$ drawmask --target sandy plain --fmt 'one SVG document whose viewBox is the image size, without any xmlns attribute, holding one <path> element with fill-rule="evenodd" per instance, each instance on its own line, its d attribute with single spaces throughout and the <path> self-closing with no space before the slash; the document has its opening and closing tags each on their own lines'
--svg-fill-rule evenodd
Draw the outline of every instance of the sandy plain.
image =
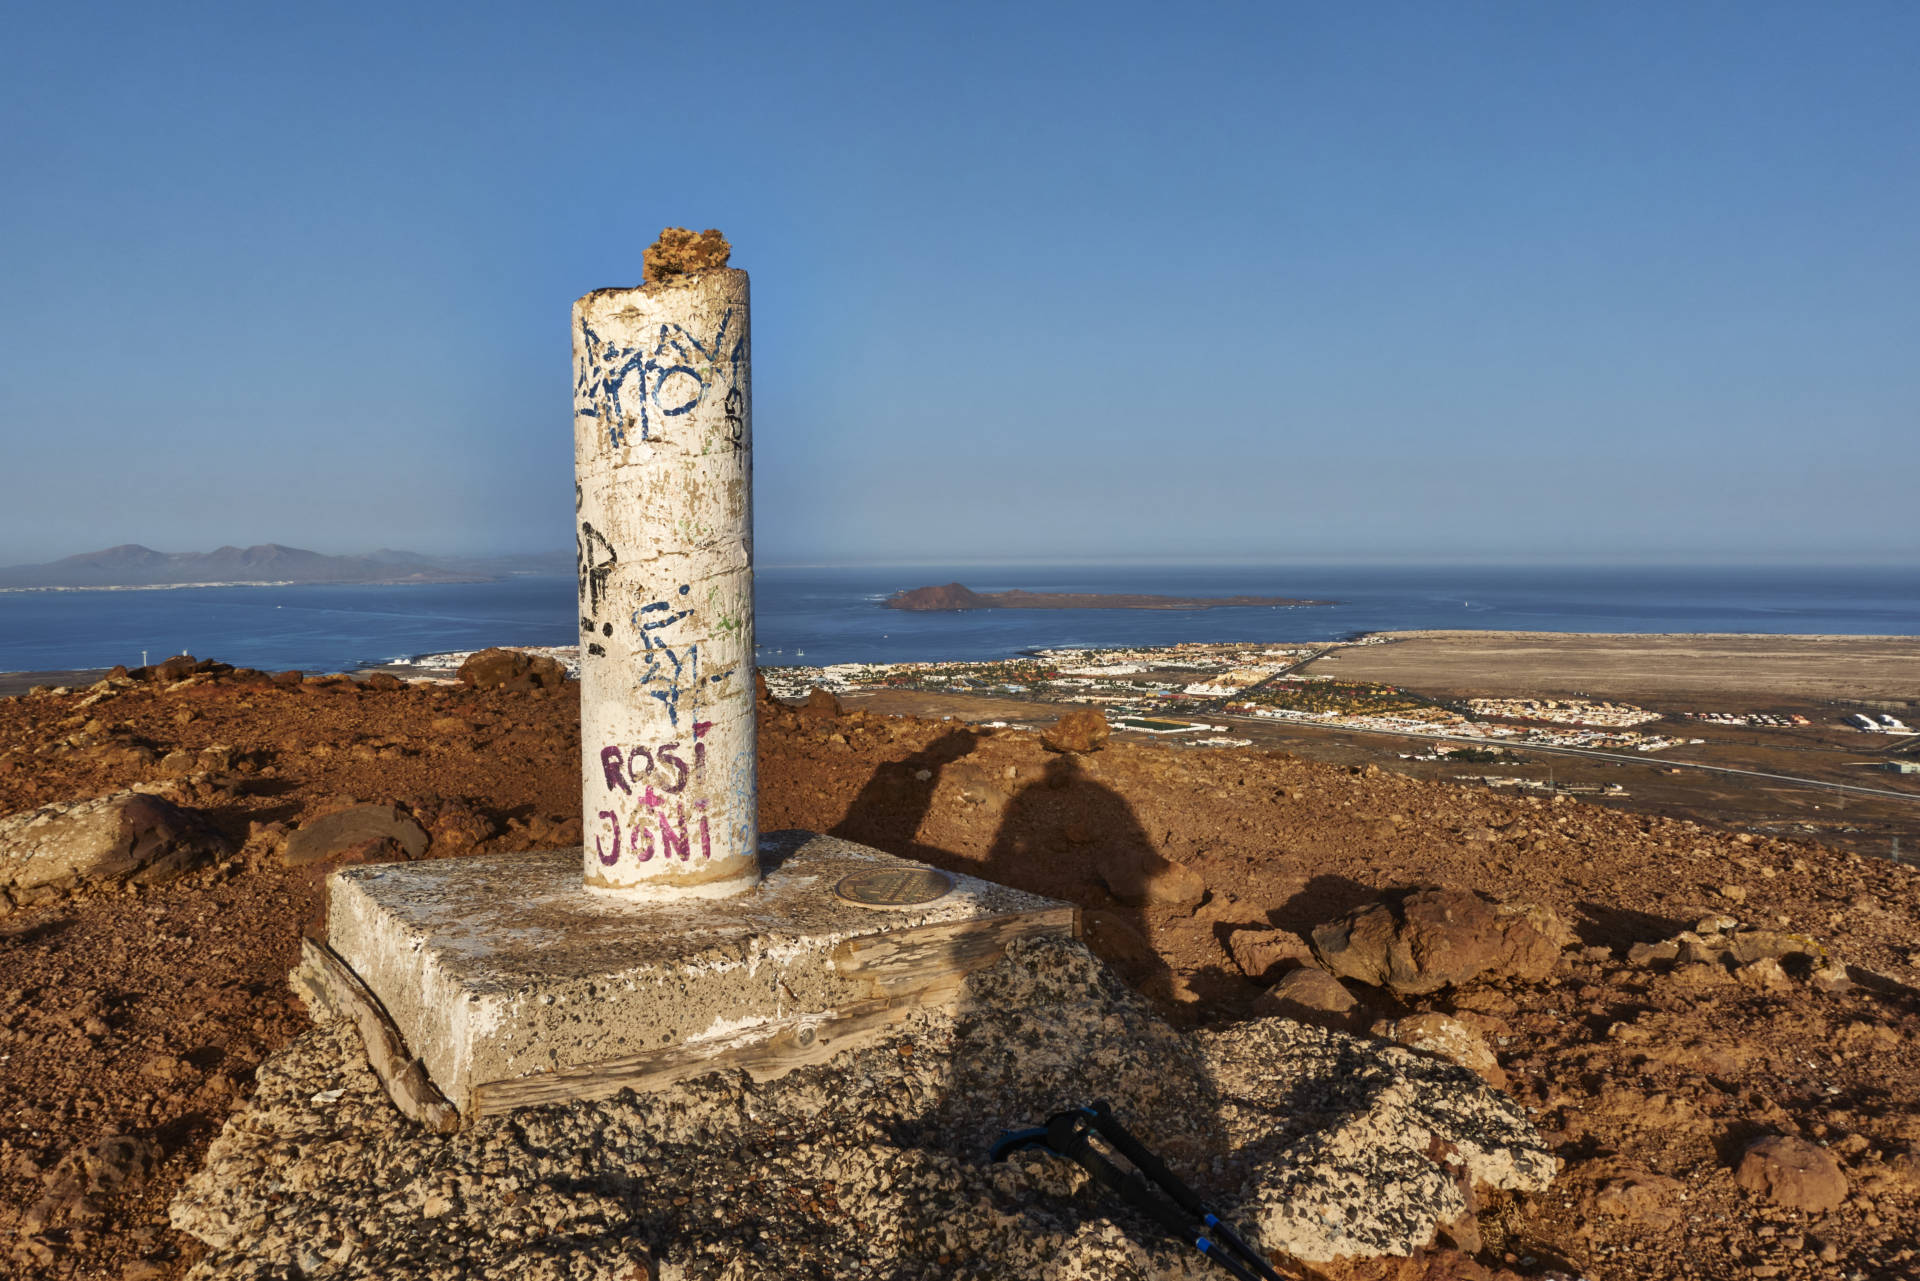
<svg viewBox="0 0 1920 1281">
<path fill-rule="evenodd" d="M 1489 691 L 1522 695 L 1641 699 L 1653 696 L 1751 694 L 1832 699 L 1920 701 L 1920 637 L 1729 634 L 1585 634 L 1466 631 L 1402 631 L 1377 634 L 1385 643 L 1343 647 L 1303 669 L 1315 674 L 1401 685 L 1428 692 Z"/>
</svg>

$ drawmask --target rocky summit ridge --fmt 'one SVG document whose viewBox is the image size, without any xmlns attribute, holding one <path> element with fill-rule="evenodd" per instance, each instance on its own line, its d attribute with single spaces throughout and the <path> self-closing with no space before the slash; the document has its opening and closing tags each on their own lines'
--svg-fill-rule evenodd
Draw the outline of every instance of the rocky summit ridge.
<svg viewBox="0 0 1920 1281">
<path fill-rule="evenodd" d="M 860 1274 L 920 1275 L 1003 1264 L 1001 1275 L 1050 1275 L 1025 1250 L 1137 1277 L 1186 1262 L 1048 1157 L 989 1167 L 980 1137 L 1100 1090 L 1186 1174 L 1289 1252 L 1298 1276 L 1360 1279 L 1894 1277 L 1913 1273 L 1920 1204 L 1920 879 L 1912 868 L 1790 840 L 1564 799 L 1515 797 L 1279 752 L 1142 745 L 1079 722 L 1035 731 L 877 714 L 828 696 L 760 704 L 761 827 L 820 830 L 1078 904 L 1088 950 L 1013 956 L 956 1016 L 826 1073 L 758 1086 L 712 1078 L 658 1098 L 523 1112 L 443 1141 L 398 1128 L 349 1039 L 286 986 L 321 877 L 343 864 L 579 844 L 577 685 L 516 662 L 476 663 L 466 684 L 272 674 L 189 660 L 0 702 L 0 809 L 8 872 L 0 929 L 0 1274 L 57 1277 L 409 1275 L 589 1275 L 614 1263 L 727 1277 Z M 1427 1208 L 1386 1235 L 1314 1240 L 1281 1206 L 1320 1206 L 1329 1176 L 1358 1179 L 1337 1203 L 1365 1202 L 1387 1177 L 1376 1158 Z M 1062 994 L 1063 1030 L 1003 1028 L 993 1006 L 1019 983 Z M 1504 1118 L 1505 1147 L 1419 1109 L 1437 1096 Z M 1490 1174 L 1478 1151 L 1550 1154 L 1552 1182 Z M 1418 1238 L 1413 1255 L 1358 1258 L 1384 1241 Z M 1444 1222 L 1443 1174 L 1469 1212 Z"/>
<path fill-rule="evenodd" d="M 1102 1097 L 1266 1249 L 1302 1260 L 1410 1254 L 1470 1214 L 1472 1191 L 1544 1191 L 1556 1166 L 1519 1107 L 1466 1070 L 1424 1055 L 1274 1017 L 1184 1036 L 1170 1027 L 1076 942 L 1036 938 L 970 979 L 957 1012 L 928 1012 L 883 1043 L 761 1085 L 734 1071 L 608 1102 L 532 1109 L 439 1137 L 401 1120 L 381 1094 L 352 1035 L 331 1019 L 264 1065 L 253 1101 L 229 1122 L 171 1211 L 173 1225 L 212 1245 L 190 1281 L 285 1274 L 454 1279 L 498 1272 L 620 1281 L 647 1267 L 676 1276 L 1203 1278 L 1214 1274 L 1190 1249 L 1103 1203 L 1078 1168 L 1033 1151 L 996 1165 L 984 1156 L 1010 1118 L 1037 1118 Z"/>
</svg>

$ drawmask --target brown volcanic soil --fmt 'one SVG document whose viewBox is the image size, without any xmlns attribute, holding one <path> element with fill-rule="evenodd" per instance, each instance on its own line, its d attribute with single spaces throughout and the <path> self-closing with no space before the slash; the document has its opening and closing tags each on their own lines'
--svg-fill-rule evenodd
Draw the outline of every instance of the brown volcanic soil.
<svg viewBox="0 0 1920 1281">
<path fill-rule="evenodd" d="M 1531 1273 L 1555 1264 L 1596 1277 L 1913 1276 L 1920 1223 L 1920 953 L 1920 880 L 1912 870 L 1800 843 L 1736 838 L 1683 822 L 1561 801 L 1522 799 L 1253 749 L 1203 752 L 1122 743 L 1087 758 L 1051 755 L 1030 732 L 974 730 L 948 722 L 772 707 L 763 714 L 761 826 L 817 828 L 1071 899 L 1090 909 L 1096 946 L 1183 1021 L 1240 1019 L 1260 990 L 1235 968 L 1222 942 L 1242 922 L 1306 929 L 1387 888 L 1438 881 L 1555 907 L 1583 940 L 1548 984 L 1487 983 L 1402 1004 L 1376 990 L 1357 993 L 1377 1011 L 1447 1010 L 1481 1028 L 1568 1168 L 1550 1192 L 1483 1208 L 1481 1263 Z M 305 1025 L 284 983 L 319 874 L 279 869 L 269 833 L 223 867 L 159 888 L 20 911 L 0 924 L 0 1270 L 16 1276 L 175 1276 L 198 1247 L 165 1227 L 165 1205 L 250 1080 L 253 1067 Z M 80 693 L 0 701 L 0 814 L 161 777 L 169 749 L 233 748 L 231 772 L 174 779 L 171 793 L 243 840 L 252 822 L 304 821 L 348 799 L 410 806 L 436 835 L 432 855 L 559 845 L 579 839 L 576 686 L 552 697 L 421 686 L 378 692 L 339 679 L 284 687 L 201 677 L 161 693 L 139 686 L 82 709 Z M 1630 944 L 1661 939 L 1714 912 L 1812 933 L 1855 969 L 1856 990 L 1828 995 L 1800 982 L 1775 991 L 1624 960 Z M 1752 1136 L 1777 1131 L 1823 1142 L 1843 1162 L 1852 1192 L 1841 1209 L 1815 1216 L 1773 1206 L 1734 1186 L 1730 1167 Z M 31 1211 L 60 1158 L 112 1131 L 152 1145 L 157 1164 L 34 1232 Z M 1100 862 L 1125 845 L 1146 845 L 1201 872 L 1212 896 L 1195 914 L 1126 909 L 1100 885 Z M 1431 1280 L 1478 1274 L 1452 1254 L 1420 1273 Z"/>
</svg>

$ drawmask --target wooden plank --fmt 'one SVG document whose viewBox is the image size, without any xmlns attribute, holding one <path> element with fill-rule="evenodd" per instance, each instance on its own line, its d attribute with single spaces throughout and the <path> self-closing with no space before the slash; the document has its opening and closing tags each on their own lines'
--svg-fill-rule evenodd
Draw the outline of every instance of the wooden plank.
<svg viewBox="0 0 1920 1281">
<path fill-rule="evenodd" d="M 1051 934 L 1071 938 L 1077 933 L 1078 909 L 1066 906 L 855 937 L 841 942 L 830 956 L 835 969 L 846 978 L 867 982 L 870 996 L 898 996 L 933 984 L 955 983 L 971 972 L 1000 960 L 1009 944 L 1023 937 Z"/>
<path fill-rule="evenodd" d="M 474 1116 L 494 1115 L 525 1106 L 607 1098 L 626 1088 L 640 1093 L 713 1071 L 741 1069 L 758 1081 L 771 1080 L 801 1067 L 825 1062 L 838 1054 L 883 1040 L 895 1025 L 921 1010 L 950 1003 L 957 994 L 957 985 L 926 987 L 906 996 L 867 1000 L 825 1016 L 801 1016 L 787 1021 L 762 1039 L 683 1045 L 583 1066 L 478 1084 L 471 1090 L 470 1109 Z"/>
<path fill-rule="evenodd" d="M 351 1017 L 358 1030 L 372 1068 L 397 1108 L 406 1116 L 438 1133 L 449 1133 L 460 1128 L 459 1113 L 432 1083 L 419 1059 L 408 1054 L 404 1039 L 375 995 L 328 945 L 309 936 L 302 936 L 302 960 L 323 983 L 325 999 L 338 1011 Z"/>
</svg>

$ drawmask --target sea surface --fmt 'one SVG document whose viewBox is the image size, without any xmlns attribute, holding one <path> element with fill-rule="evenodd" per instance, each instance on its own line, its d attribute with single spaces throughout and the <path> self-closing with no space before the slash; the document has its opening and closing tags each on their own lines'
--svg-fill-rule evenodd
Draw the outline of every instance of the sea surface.
<svg viewBox="0 0 1920 1281">
<path fill-rule="evenodd" d="M 763 665 L 998 658 L 1041 647 L 1169 644 L 1181 641 L 1291 641 L 1335 639 L 1378 630 L 1461 629 L 1655 633 L 1678 632 L 1920 634 L 1920 568 L 1621 568 L 1296 566 L 972 567 L 762 569 L 757 576 L 756 613 Z M 0 672 L 136 665 L 182 652 L 258 668 L 333 672 L 406 657 L 502 644 L 564 645 L 576 642 L 575 584 L 570 577 L 524 576 L 489 583 L 357 586 L 206 587 L 132 591 L 0 592 Z M 896 590 L 953 581 L 980 591 L 1131 592 L 1178 595 L 1268 595 L 1336 600 L 1334 606 L 1187 611 L 1081 610 L 917 614 L 883 609 L 879 603 Z"/>
</svg>

